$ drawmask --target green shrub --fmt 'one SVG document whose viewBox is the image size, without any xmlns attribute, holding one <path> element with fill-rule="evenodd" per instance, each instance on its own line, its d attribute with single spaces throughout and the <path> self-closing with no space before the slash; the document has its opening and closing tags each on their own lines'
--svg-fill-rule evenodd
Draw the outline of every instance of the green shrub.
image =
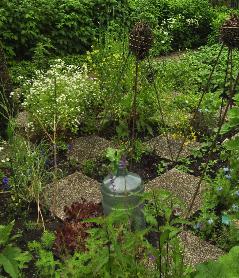
<svg viewBox="0 0 239 278">
<path fill-rule="evenodd" d="M 213 44 L 218 43 L 220 39 L 220 30 L 224 22 L 230 15 L 230 11 L 228 8 L 224 7 L 223 7 L 219 9 L 216 9 L 214 12 L 213 20 L 211 24 L 211 28 L 212 28 L 211 32 L 208 38 L 208 44 L 212 45 Z"/>
<path fill-rule="evenodd" d="M 139 80 L 140 88 L 137 98 L 137 131 L 144 131 L 148 134 L 152 134 L 152 127 L 161 126 L 162 122 L 153 81 L 155 81 L 162 105 L 165 116 L 166 125 L 170 128 L 187 131 L 189 127 L 190 114 L 194 111 L 197 106 L 200 96 L 201 89 L 206 85 L 208 77 L 220 48 L 219 44 L 208 47 L 202 47 L 197 51 L 192 51 L 186 54 L 180 59 L 168 59 L 162 62 L 155 60 L 148 62 L 147 60 L 140 63 L 139 72 Z M 116 130 L 119 136 L 125 138 L 130 134 L 130 118 L 132 114 L 132 99 L 135 70 L 135 62 L 133 57 L 122 53 L 127 53 L 127 42 L 121 42 L 118 38 L 113 35 L 107 34 L 107 45 L 96 48 L 87 55 L 87 61 L 96 74 L 99 78 L 100 86 L 109 96 L 106 100 L 103 114 L 101 114 L 102 118 L 106 123 L 108 121 L 116 123 Z M 227 53 L 225 49 L 222 54 L 219 64 L 212 78 L 210 89 L 215 94 L 205 94 L 201 108 L 206 122 L 206 126 L 210 125 L 211 130 L 214 126 L 216 113 L 220 104 L 219 96 L 223 85 L 223 78 L 225 70 Z"/>
<path fill-rule="evenodd" d="M 153 53 L 158 54 L 164 53 L 173 50 L 199 46 L 205 43 L 210 32 L 210 27 L 213 15 L 212 10 L 207 0 L 159 0 L 155 1 L 149 0 L 133 0 L 129 1 L 123 0 L 69 0 L 53 0 L 49 1 L 45 0 L 28 1 L 6 0 L 2 0 L 0 4 L 0 38 L 3 42 L 7 55 L 11 57 L 22 58 L 28 58 L 33 56 L 36 48 L 44 47 L 44 51 L 61 55 L 66 53 L 70 54 L 81 53 L 89 50 L 91 46 L 109 24 L 112 21 L 117 23 L 123 28 L 130 26 L 133 22 L 141 19 L 149 21 L 152 25 L 155 33 L 156 44 Z"/>
<path fill-rule="evenodd" d="M 9 157 L 5 161 L 5 165 L 8 165 L 12 173 L 9 178 L 9 184 L 11 188 L 12 198 L 15 203 L 20 205 L 33 202 L 39 204 L 39 200 L 42 193 L 45 185 L 49 179 L 49 173 L 46 172 L 45 166 L 47 161 L 46 146 L 42 143 L 37 146 L 32 146 L 28 141 L 21 137 L 16 135 L 11 138 L 11 142 L 9 146 Z"/>
<path fill-rule="evenodd" d="M 159 0 L 155 1 L 151 0 L 136 0 L 130 2 L 134 10 L 133 15 L 134 20 L 142 19 L 151 22 L 154 30 L 157 30 L 156 35 L 157 42 L 154 52 L 155 54 L 158 48 L 158 54 L 173 49 L 173 50 L 197 47 L 206 43 L 208 34 L 210 33 L 210 27 L 213 15 L 212 9 L 207 0 Z M 158 30 L 161 30 L 161 33 L 170 34 L 161 39 Z M 165 50 L 165 43 L 169 41 L 171 39 L 171 44 Z M 158 47 L 161 43 L 164 47 Z M 160 39 L 160 42 L 157 40 Z"/>
<path fill-rule="evenodd" d="M 53 0 L 49 1 L 45 0 L 24 0 L 20 1 L 16 0 L 2 0 L 0 3 L 0 38 L 2 41 L 9 57 L 28 58 L 32 56 L 36 47 L 40 43 L 46 46 L 52 52 L 58 54 L 64 54 L 81 53 L 90 48 L 101 28 L 105 27 L 110 20 L 117 19 L 122 25 L 123 19 L 128 12 L 127 1 L 105 0 L 99 0 L 95 1 L 91 0 Z"/>
</svg>

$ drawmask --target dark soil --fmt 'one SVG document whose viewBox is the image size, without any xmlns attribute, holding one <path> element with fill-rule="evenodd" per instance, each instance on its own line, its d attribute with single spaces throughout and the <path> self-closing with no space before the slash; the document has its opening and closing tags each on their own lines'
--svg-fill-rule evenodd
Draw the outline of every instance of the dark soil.
<svg viewBox="0 0 239 278">
<path fill-rule="evenodd" d="M 152 153 L 148 153 L 150 154 L 144 154 L 139 162 L 133 162 L 129 170 L 136 173 L 140 175 L 144 181 L 145 182 L 152 180 L 161 174 L 162 174 L 171 169 L 175 166 L 175 164 L 159 157 Z M 159 164 L 160 164 L 163 163 L 167 164 L 167 167 L 163 168 L 159 175 L 158 168 Z"/>
<path fill-rule="evenodd" d="M 171 169 L 177 166 L 185 166 L 188 170 L 189 173 L 195 176 L 201 176 L 204 171 L 206 162 L 208 161 L 208 155 L 210 152 L 210 147 L 208 146 L 203 148 L 201 152 L 197 155 L 192 155 L 188 157 L 183 161 L 173 162 L 162 158 L 158 156 L 154 153 L 144 153 L 139 161 L 131 160 L 128 161 L 128 170 L 137 174 L 140 175 L 144 182 L 147 182 L 153 179 Z M 61 176 L 64 177 L 68 175 L 72 174 L 76 171 L 82 171 L 83 173 L 91 178 L 96 180 L 101 183 L 108 174 L 112 172 L 110 166 L 110 161 L 105 157 L 97 159 L 96 161 L 92 161 L 88 165 L 81 166 L 77 164 L 73 165 L 67 160 L 66 151 L 62 151 L 58 153 L 57 162 L 58 166 L 61 171 Z M 211 178 L 215 178 L 217 173 L 219 169 L 227 166 L 228 162 L 224 161 L 220 158 L 220 147 L 219 145 L 211 155 L 209 159 L 209 165 L 206 174 L 210 176 Z M 47 164 L 48 169 L 52 169 L 54 165 L 53 159 L 50 159 Z M 166 165 L 162 167 L 161 165 Z"/>
<path fill-rule="evenodd" d="M 128 168 L 127 166 L 128 171 L 136 173 L 142 178 L 145 183 L 159 176 L 158 169 L 158 165 L 161 163 L 165 163 L 168 165 L 159 173 L 161 174 L 173 168 L 175 164 L 159 157 L 155 154 L 153 153 L 149 153 L 147 154 L 143 154 L 140 160 L 141 161 L 128 161 Z M 97 160 L 92 163 L 91 168 L 87 167 L 83 167 L 81 170 L 88 176 L 96 180 L 101 183 L 106 176 L 111 172 L 110 167 L 110 163 L 106 158 L 102 158 Z"/>
</svg>

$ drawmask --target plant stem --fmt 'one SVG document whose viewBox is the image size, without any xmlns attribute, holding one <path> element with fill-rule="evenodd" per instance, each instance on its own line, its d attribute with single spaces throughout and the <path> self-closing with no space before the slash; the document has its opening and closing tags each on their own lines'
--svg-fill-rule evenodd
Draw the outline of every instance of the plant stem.
<svg viewBox="0 0 239 278">
<path fill-rule="evenodd" d="M 137 102 L 136 104 L 137 99 L 138 89 L 138 83 L 139 67 L 139 63 L 138 59 L 136 59 L 135 70 L 135 76 L 134 91 L 132 107 L 132 130 L 131 145 L 133 155 L 134 153 L 134 145 L 136 137 L 135 124 L 136 126 L 136 110 Z"/>
<path fill-rule="evenodd" d="M 160 243 L 160 228 L 158 220 L 157 221 L 157 226 L 158 238 L 158 242 L 159 258 L 159 263 L 158 261 L 157 266 L 159 270 L 160 274 L 159 278 L 162 278 L 162 258 L 161 253 L 162 249 Z M 155 191 L 153 189 L 153 194 L 154 204 L 156 212 L 156 219 L 159 214 L 159 212 L 157 204 L 157 200 L 155 195 Z"/>
</svg>

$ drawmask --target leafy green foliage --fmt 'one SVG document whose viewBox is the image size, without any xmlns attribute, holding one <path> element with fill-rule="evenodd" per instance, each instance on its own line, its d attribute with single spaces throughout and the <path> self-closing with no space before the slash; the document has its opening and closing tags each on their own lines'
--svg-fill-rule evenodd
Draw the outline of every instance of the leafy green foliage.
<svg viewBox="0 0 239 278">
<path fill-rule="evenodd" d="M 95 1 L 89 0 L 59 0 L 61 1 L 53 0 L 49 1 L 43 0 L 30 1 L 26 0 L 21 1 L 15 0 L 2 0 L 0 4 L 0 28 L 1 32 L 0 39 L 2 40 L 8 56 L 26 58 L 33 56 L 36 49 L 43 46 L 44 50 L 59 54 L 69 53 L 81 53 L 90 48 L 101 28 L 105 27 L 109 21 L 115 19 L 122 24 L 122 20 L 128 12 L 127 1 L 106 0 L 99 0 Z"/>
<path fill-rule="evenodd" d="M 207 181 L 207 185 L 206 189 L 204 193 L 203 204 L 201 208 L 201 212 L 195 221 L 194 230 L 204 238 L 208 239 L 209 238 L 213 239 L 217 244 L 217 245 L 226 250 L 228 250 L 239 243 L 239 231 L 237 225 L 237 221 L 239 214 L 239 188 L 237 178 L 233 180 L 231 169 L 225 167 L 218 172 L 215 179 L 211 180 L 208 177 Z"/>
<path fill-rule="evenodd" d="M 0 136 L 2 136 L 6 138 L 6 130 L 8 123 L 9 119 L 14 116 L 15 113 L 14 104 L 11 98 L 11 93 L 13 89 L 13 86 L 11 77 L 9 73 L 5 55 L 3 47 L 1 40 L 0 41 Z"/>
<path fill-rule="evenodd" d="M 170 278 L 179 277 L 188 277 L 189 270 L 183 264 L 180 244 L 176 236 L 180 230 L 176 227 L 181 221 L 172 217 L 173 211 L 177 203 L 175 200 L 173 207 L 169 207 L 169 203 L 171 197 L 169 193 L 155 191 L 153 199 L 151 194 L 145 196 L 146 200 L 151 202 L 146 211 L 145 217 L 148 224 L 147 228 L 139 230 L 132 230 L 132 216 L 126 212 L 117 211 L 113 212 L 107 217 L 101 217 L 86 219 L 77 223 L 77 216 L 79 221 L 86 210 L 81 207 L 80 213 L 76 210 L 71 210 L 76 225 L 83 225 L 90 224 L 92 228 L 87 230 L 88 236 L 88 240 L 85 242 L 86 248 L 84 252 L 77 251 L 72 255 L 68 254 L 68 256 L 63 262 L 55 258 L 50 250 L 51 246 L 45 245 L 43 238 L 40 242 L 36 242 L 29 243 L 29 248 L 36 254 L 37 258 L 36 266 L 41 277 L 62 277 L 62 275 L 68 277 L 84 277 L 88 276 L 95 277 L 127 277 L 131 278 L 156 277 L 160 275 L 166 275 Z M 158 232 L 158 244 L 160 241 L 160 247 L 152 246 L 147 239 L 148 232 L 154 230 Z M 158 221 L 161 216 L 164 220 L 158 230 Z M 90 206 L 91 213 L 93 213 L 94 207 Z M 76 241 L 76 237 L 71 239 Z M 169 256 L 173 259 L 168 260 Z M 157 208 L 160 203 L 160 209 Z"/>
<path fill-rule="evenodd" d="M 203 101 L 199 110 L 195 111 L 201 95 L 201 90 L 206 86 L 209 75 L 215 62 L 215 59 L 221 47 L 217 44 L 210 47 L 207 46 L 199 48 L 198 51 L 191 51 L 181 56 L 161 61 L 154 60 L 149 63 L 145 61 L 140 64 L 139 75 L 139 84 L 140 90 L 137 96 L 137 115 L 136 124 L 137 132 L 152 135 L 153 133 L 153 127 L 162 126 L 162 116 L 159 110 L 156 93 L 154 87 L 155 83 L 163 110 L 165 120 L 167 128 L 177 133 L 188 133 L 190 138 L 196 136 L 192 135 L 195 131 L 198 135 L 211 134 L 217 124 L 218 110 L 221 103 L 220 96 L 222 91 L 227 55 L 226 50 L 222 51 L 222 55 L 218 65 L 212 77 L 209 89 L 210 93 L 204 96 Z M 105 101 L 104 110 L 101 114 L 102 125 L 111 125 L 116 126 L 117 135 L 124 140 L 130 137 L 130 131 L 132 124 L 132 86 L 134 82 L 135 67 L 133 59 L 125 54 L 126 50 L 127 41 L 121 42 L 119 38 L 113 34 L 108 33 L 107 38 L 107 45 L 103 47 L 100 45 L 87 55 L 87 60 L 90 66 L 99 78 L 100 86 L 103 90 L 109 92 L 109 98 Z M 193 123 L 191 119 L 194 112 L 198 113 Z M 234 53 L 235 61 L 239 54 Z"/>
<path fill-rule="evenodd" d="M 172 0 L 160 0 L 154 1 L 150 0 L 144 1 L 140 0 L 130 1 L 133 11 L 132 15 L 135 21 L 141 19 L 151 22 L 156 34 L 156 39 L 161 41 L 156 44 L 153 52 L 159 54 L 170 51 L 172 49 L 182 49 L 194 47 L 201 45 L 205 42 L 210 31 L 210 26 L 212 19 L 212 10 L 207 0 L 183 0 L 178 1 Z"/>
<path fill-rule="evenodd" d="M 4 226 L 5 225 L 0 225 L 0 273 L 2 273 L 2 269 L 3 270 L 13 278 L 18 278 L 20 275 L 20 271 L 24 268 L 25 268 L 27 263 L 31 260 L 31 256 L 28 252 L 24 252 L 19 248 L 13 245 L 12 241 L 17 237 L 15 236 L 11 237 L 12 230 L 14 225 L 14 221 L 9 224 Z"/>
<path fill-rule="evenodd" d="M 111 165 L 111 169 L 114 174 L 118 169 L 120 160 L 121 159 L 123 154 L 123 150 L 111 148 L 108 148 L 106 151 L 106 158 L 110 161 Z"/>
<path fill-rule="evenodd" d="M 237 93 L 234 98 L 235 103 L 234 107 L 231 108 L 228 113 L 228 121 L 224 124 L 222 128 L 221 133 L 224 134 L 228 132 L 234 132 L 235 135 L 230 138 L 230 139 L 225 141 L 224 145 L 226 149 L 228 152 L 229 161 L 230 161 L 232 180 L 233 178 L 236 182 L 238 180 L 239 166 L 238 160 L 239 148 L 239 138 L 238 134 L 239 124 L 239 97 Z"/>
<path fill-rule="evenodd" d="M 36 253 L 38 258 L 36 262 L 36 266 L 38 271 L 42 278 L 43 277 L 58 277 L 55 272 L 57 267 L 61 265 L 62 264 L 58 261 L 54 259 L 54 256 L 51 250 L 52 247 L 54 242 L 55 238 L 54 234 L 47 232 L 45 232 L 42 237 L 40 242 L 35 241 L 31 242 L 28 243 L 28 248 L 29 248 L 31 252 Z"/>
<path fill-rule="evenodd" d="M 43 143 L 38 146 L 33 146 L 27 140 L 20 136 L 14 135 L 11 140 L 9 148 L 10 148 L 9 157 L 10 162 L 9 163 L 11 174 L 10 180 L 10 184 L 12 188 L 12 197 L 13 201 L 17 204 L 35 202 L 39 202 L 39 199 L 47 180 L 48 180 L 49 176 L 45 168 L 47 157 L 46 145 Z"/>
<path fill-rule="evenodd" d="M 222 26 L 222 25 L 225 21 L 230 15 L 231 10 L 225 7 L 220 7 L 222 8 L 217 8 L 214 12 L 213 20 L 211 24 L 212 30 L 208 38 L 208 44 L 214 44 L 219 42 L 220 38 L 220 30 Z"/>
<path fill-rule="evenodd" d="M 100 86 L 103 92 L 107 92 L 108 96 L 103 103 L 104 109 L 100 115 L 102 120 L 102 126 L 109 124 L 115 126 L 118 137 L 124 140 L 129 138 L 131 133 L 132 121 L 132 104 L 133 88 L 135 72 L 135 62 L 133 57 L 128 55 L 127 45 L 128 45 L 127 41 L 121 41 L 119 37 L 114 34 L 109 32 L 106 37 L 108 41 L 106 45 L 100 45 L 90 53 L 87 56 L 87 60 L 91 68 L 94 69 L 95 73 L 99 78 Z M 152 94 L 152 86 L 148 88 L 148 82 L 144 79 L 143 70 L 140 69 L 140 77 L 139 77 L 141 89 L 137 97 L 137 113 L 136 128 L 138 132 L 142 131 L 151 132 L 152 117 L 145 116 L 147 115 L 152 115 L 155 110 L 155 103 Z"/>
</svg>

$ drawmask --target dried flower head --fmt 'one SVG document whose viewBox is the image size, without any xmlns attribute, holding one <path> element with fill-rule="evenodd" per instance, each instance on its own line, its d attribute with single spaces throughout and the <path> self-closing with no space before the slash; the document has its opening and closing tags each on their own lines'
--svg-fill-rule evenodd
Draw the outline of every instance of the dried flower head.
<svg viewBox="0 0 239 278">
<path fill-rule="evenodd" d="M 134 26 L 130 34 L 129 42 L 129 46 L 131 51 L 136 57 L 139 60 L 143 60 L 148 54 L 151 47 L 152 47 L 153 39 L 152 31 L 150 27 L 147 23 L 141 22 L 137 22 Z"/>
<path fill-rule="evenodd" d="M 239 46 L 239 17 L 236 15 L 231 15 L 231 17 L 227 20 L 226 20 L 221 29 L 221 35 L 220 40 L 227 46 L 231 48 L 238 48 Z"/>
</svg>

